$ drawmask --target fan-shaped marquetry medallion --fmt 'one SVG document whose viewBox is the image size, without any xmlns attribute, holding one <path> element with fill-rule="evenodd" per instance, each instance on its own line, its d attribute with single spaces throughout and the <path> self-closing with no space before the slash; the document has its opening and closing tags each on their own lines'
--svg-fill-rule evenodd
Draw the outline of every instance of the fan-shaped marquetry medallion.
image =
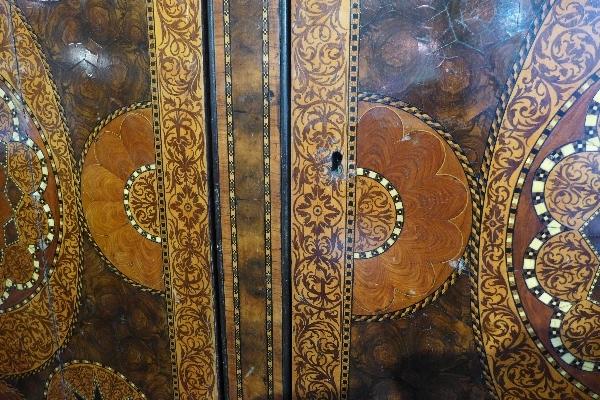
<svg viewBox="0 0 600 400">
<path fill-rule="evenodd" d="M 474 180 L 464 156 L 446 133 L 428 117 L 414 109 L 386 98 L 363 94 L 364 101 L 359 104 L 359 118 L 357 138 L 357 185 L 353 303 L 353 312 L 363 318 L 376 315 L 381 318 L 402 316 L 425 304 L 440 294 L 456 276 L 458 268 L 464 264 L 472 226 Z"/>
<path fill-rule="evenodd" d="M 46 400 L 53 400 L 136 400 L 143 400 L 147 398 L 138 388 L 123 375 L 110 368 L 97 363 L 93 363 L 88 361 L 73 361 L 57 368 L 50 376 L 46 384 Z"/>
<path fill-rule="evenodd" d="M 158 214 L 158 199 L 156 185 L 154 141 L 151 110 L 148 105 L 140 104 L 120 110 L 105 119 L 90 136 L 84 150 L 81 169 L 81 188 L 83 209 L 90 235 L 101 253 L 112 267 L 133 284 L 156 291 L 164 290 Z M 185 212 L 193 199 L 181 198 L 180 209 L 183 218 L 192 218 Z"/>
</svg>

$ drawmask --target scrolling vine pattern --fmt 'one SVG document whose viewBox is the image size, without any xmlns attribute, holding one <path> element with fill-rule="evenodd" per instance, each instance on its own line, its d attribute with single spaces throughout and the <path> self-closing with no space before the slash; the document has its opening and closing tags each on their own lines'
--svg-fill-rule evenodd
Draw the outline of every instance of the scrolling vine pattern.
<svg viewBox="0 0 600 400">
<path fill-rule="evenodd" d="M 499 124 L 495 127 L 497 131 L 492 138 L 484 183 L 485 195 L 481 231 L 479 272 L 478 276 L 479 318 L 485 351 L 492 379 L 498 395 L 503 398 L 554 399 L 566 397 L 580 398 L 585 395 L 575 386 L 569 384 L 568 379 L 550 365 L 529 336 L 528 331 L 521 321 L 514 302 L 507 273 L 507 265 L 512 263 L 510 244 L 512 228 L 509 224 L 509 216 L 515 200 L 513 196 L 522 169 L 528 156 L 544 129 L 560 108 L 597 68 L 600 57 L 597 47 L 600 18 L 598 3 L 579 0 L 564 0 L 554 3 L 545 18 L 514 85 L 505 109 L 499 111 Z"/>
<path fill-rule="evenodd" d="M 292 156 L 291 208 L 292 212 L 291 243 L 292 247 L 292 389 L 294 397 L 335 399 L 346 398 L 347 394 L 351 313 L 351 287 L 352 281 L 355 172 L 356 87 L 358 40 L 358 4 L 343 0 L 292 1 L 291 44 L 292 80 L 291 84 Z M 337 151 L 346 153 L 345 162 L 341 169 L 331 170 L 331 154 Z"/>
<path fill-rule="evenodd" d="M 152 67 L 152 99 L 155 136 L 157 151 L 156 164 L 164 264 L 167 305 L 175 394 L 182 399 L 215 398 L 217 389 L 215 322 L 213 303 L 213 287 L 211 273 L 208 210 L 208 182 L 206 154 L 203 59 L 202 46 L 201 3 L 197 0 L 178 1 L 176 5 L 168 0 L 149 0 L 148 13 L 151 63 Z M 176 202 L 185 203 L 187 207 L 178 207 Z"/>
</svg>

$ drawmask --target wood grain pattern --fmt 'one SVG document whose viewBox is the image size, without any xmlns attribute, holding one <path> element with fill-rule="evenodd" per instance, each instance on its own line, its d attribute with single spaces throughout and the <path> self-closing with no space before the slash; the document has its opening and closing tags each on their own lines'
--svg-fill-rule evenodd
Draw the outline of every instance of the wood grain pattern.
<svg viewBox="0 0 600 400">
<path fill-rule="evenodd" d="M 477 175 L 486 146 L 486 140 L 507 80 L 511 79 L 513 60 L 520 56 L 519 50 L 529 27 L 539 13 L 540 1 L 495 1 L 439 0 L 421 3 L 380 0 L 366 0 L 361 2 L 360 74 L 359 84 L 361 91 L 390 96 L 415 106 L 443 125 L 467 155 Z M 400 320 L 394 324 L 399 328 L 387 330 L 381 345 L 392 352 L 395 347 L 411 349 L 406 358 L 423 361 L 433 370 L 437 369 L 436 354 L 429 356 L 430 345 L 412 339 L 413 335 L 441 336 L 445 338 L 458 327 L 472 322 L 468 297 L 452 295 L 457 289 L 451 288 L 435 302 L 442 300 L 444 296 L 451 296 L 456 312 L 447 313 L 447 319 L 443 324 L 434 316 L 436 304 L 428 304 L 422 309 L 414 311 L 409 323 L 405 325 Z M 476 362 L 470 362 L 451 371 L 457 373 L 455 385 L 423 385 L 419 395 L 448 398 L 484 398 L 482 375 L 486 373 Z M 351 369 L 352 388 L 358 393 L 357 398 L 367 397 L 366 390 L 389 377 L 386 384 L 408 387 L 410 393 L 414 374 L 407 363 L 398 363 L 396 367 L 380 364 L 380 374 L 367 374 L 365 370 Z M 448 341 L 449 346 L 439 351 L 452 360 L 473 357 L 465 348 L 454 341 Z M 476 330 L 462 330 L 468 342 L 478 343 Z M 478 255 L 466 266 L 476 268 Z M 353 352 L 358 353 L 362 351 L 353 340 Z M 466 276 L 457 278 L 457 285 L 470 278 Z M 443 388 L 444 396 L 437 396 L 433 393 Z M 356 388 L 366 385 L 365 392 Z M 433 378 L 427 382 L 440 381 Z"/>
<path fill-rule="evenodd" d="M 375 103 L 361 102 L 359 106 L 359 118 L 357 139 L 358 147 L 357 162 L 359 166 L 376 171 L 392 183 L 402 198 L 404 221 L 398 240 L 384 253 L 368 259 L 355 259 L 353 313 L 361 315 L 382 314 L 400 310 L 413 306 L 435 292 L 455 271 L 465 252 L 470 235 L 473 206 L 470 191 L 470 185 L 460 160 L 448 143 L 431 127 L 410 113 Z"/>
<path fill-rule="evenodd" d="M 239 399 L 282 398 L 281 264 L 280 243 L 280 179 L 279 116 L 278 112 L 279 92 L 279 6 L 277 2 L 265 0 L 252 2 L 226 1 L 214 1 L 212 16 L 215 28 L 215 58 L 217 101 L 218 150 L 221 206 L 220 215 L 223 274 L 224 308 L 227 349 L 228 392 L 230 397 Z"/>
<path fill-rule="evenodd" d="M 539 8 L 541 0 L 498 0 L 490 1 L 456 0 L 436 0 L 424 3 L 405 1 L 367 0 L 362 3 L 362 25 L 360 43 L 360 90 L 390 96 L 406 102 L 424 111 L 444 126 L 463 150 L 474 166 L 478 167 L 483 159 L 486 140 L 493 120 L 499 99 L 524 36 Z"/>
<path fill-rule="evenodd" d="M 44 2 L 33 0 L 17 0 L 16 2 L 38 35 L 55 79 L 68 126 L 76 159 L 80 156 L 87 139 L 99 121 L 117 109 L 150 99 L 150 76 L 146 14 L 146 3 L 142 0 L 67 0 Z"/>
<path fill-rule="evenodd" d="M 118 111 L 109 117 L 89 136 L 81 163 L 81 192 L 83 209 L 90 235 L 113 268 L 137 286 L 160 291 L 164 291 L 162 254 L 160 243 L 153 240 L 159 230 L 155 175 L 153 170 L 148 189 L 141 190 L 151 197 L 150 204 L 135 205 L 142 195 L 124 196 L 124 189 L 136 194 L 135 185 L 143 179 L 136 179 L 128 190 L 126 186 L 132 175 L 139 168 L 154 165 L 155 159 L 151 109 L 142 105 Z M 149 238 L 136 230 L 132 223 L 138 224 L 132 214 L 132 222 L 126 212 L 128 208 L 134 212 L 147 212 L 153 215 L 146 228 L 153 237 Z M 127 208 L 124 204 L 127 198 Z"/>
<path fill-rule="evenodd" d="M 468 277 L 463 275 L 449 290 L 433 303 L 405 318 L 375 322 L 354 322 L 352 328 L 351 380 L 349 398 L 358 400 L 367 399 L 385 399 L 460 400 L 464 399 L 481 400 L 488 400 L 485 386 L 481 383 L 481 367 L 478 354 L 472 339 L 469 303 L 470 299 Z"/>
</svg>

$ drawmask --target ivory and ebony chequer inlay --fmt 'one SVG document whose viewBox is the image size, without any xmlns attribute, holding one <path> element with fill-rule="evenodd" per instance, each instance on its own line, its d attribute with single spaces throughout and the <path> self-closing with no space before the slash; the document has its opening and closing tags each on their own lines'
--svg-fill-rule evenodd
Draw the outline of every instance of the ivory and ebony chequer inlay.
<svg viewBox="0 0 600 400">
<path fill-rule="evenodd" d="M 280 217 L 280 164 L 279 71 L 280 21 L 279 2 L 272 0 L 214 0 L 212 4 L 213 43 L 215 79 L 215 103 L 213 109 L 216 119 L 216 163 L 220 202 L 220 245 L 223 279 L 222 288 L 226 358 L 226 391 L 230 399 L 279 399 L 283 397 L 282 376 L 282 329 Z"/>
<path fill-rule="evenodd" d="M 69 339 L 78 309 L 82 255 L 77 182 L 70 140 L 54 84 L 42 52 L 35 36 L 15 5 L 8 1 L 0 1 L 0 251 L 0 378 L 14 377 L 36 372 L 52 361 Z"/>
<path fill-rule="evenodd" d="M 0 398 L 55 399 L 194 399 L 218 397 L 217 354 L 208 214 L 208 187 L 203 46 L 200 2 L 140 1 L 79 1 L 38 2 L 25 0 L 0 2 Z"/>
<path fill-rule="evenodd" d="M 528 36 L 498 112 L 486 156 L 479 270 L 477 280 L 478 321 L 486 363 L 495 393 L 500 399 L 600 399 L 600 308 L 598 304 L 600 260 L 598 249 L 598 221 L 600 184 L 599 85 L 600 54 L 598 50 L 600 11 L 597 1 L 562 0 L 547 4 Z"/>
<path fill-rule="evenodd" d="M 292 367 L 294 395 L 298 398 L 347 398 L 349 378 L 354 373 L 349 364 L 349 353 L 355 358 L 371 357 L 360 352 L 371 351 L 351 327 L 351 322 L 376 324 L 384 320 L 403 318 L 436 300 L 456 281 L 458 274 L 476 263 L 476 236 L 478 216 L 479 186 L 466 156 L 441 125 L 419 109 L 389 97 L 356 92 L 358 44 L 358 4 L 341 2 L 293 2 L 292 14 L 298 17 L 292 21 L 292 189 Z"/>
</svg>

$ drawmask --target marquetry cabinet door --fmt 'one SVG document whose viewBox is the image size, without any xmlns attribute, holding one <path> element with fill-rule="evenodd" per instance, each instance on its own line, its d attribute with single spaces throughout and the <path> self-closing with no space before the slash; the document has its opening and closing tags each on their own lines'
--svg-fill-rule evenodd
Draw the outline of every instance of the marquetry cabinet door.
<svg viewBox="0 0 600 400">
<path fill-rule="evenodd" d="M 282 399 L 599 399 L 600 393 L 600 5 L 590 0 L 521 1 L 277 0 L 105 0 L 59 1 L 0 0 L 0 399 L 183 399 L 277 400 Z"/>
</svg>

